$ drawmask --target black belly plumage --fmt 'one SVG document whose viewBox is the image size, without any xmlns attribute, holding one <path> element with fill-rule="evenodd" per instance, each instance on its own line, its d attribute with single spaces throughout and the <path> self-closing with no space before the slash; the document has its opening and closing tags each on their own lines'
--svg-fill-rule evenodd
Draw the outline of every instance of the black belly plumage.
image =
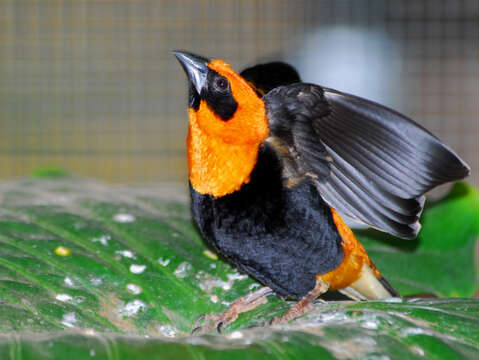
<svg viewBox="0 0 479 360">
<path fill-rule="evenodd" d="M 217 252 L 239 268 L 274 290 L 278 295 L 299 300 L 315 286 L 316 275 L 326 273 L 338 267 L 344 257 L 340 236 L 332 219 L 331 209 L 321 198 L 313 182 L 307 177 L 292 187 L 284 186 L 281 175 L 281 164 L 275 149 L 264 143 L 259 151 L 257 163 L 251 175 L 249 183 L 243 185 L 240 190 L 221 198 L 200 194 L 190 186 L 193 216 L 204 238 Z"/>
</svg>

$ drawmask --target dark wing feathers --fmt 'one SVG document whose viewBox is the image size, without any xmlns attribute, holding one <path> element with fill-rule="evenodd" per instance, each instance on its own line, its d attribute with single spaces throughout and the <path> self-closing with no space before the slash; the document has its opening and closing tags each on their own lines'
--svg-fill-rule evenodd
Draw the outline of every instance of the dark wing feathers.
<svg viewBox="0 0 479 360">
<path fill-rule="evenodd" d="M 271 134 L 275 137 L 281 139 L 281 143 L 289 150 L 289 155 L 295 162 L 296 168 L 303 173 L 312 173 L 316 175 L 320 181 L 328 177 L 330 172 L 330 165 L 327 159 L 328 155 L 325 147 L 321 141 L 318 141 L 317 137 L 310 135 L 315 133 L 314 124 L 311 120 L 312 110 L 316 114 L 321 114 L 327 107 L 326 103 L 320 104 L 311 100 L 317 99 L 308 97 L 301 99 L 301 103 L 297 101 L 297 92 L 295 87 L 286 86 L 277 88 L 278 89 L 285 89 L 281 96 L 285 101 L 275 101 L 267 103 L 269 112 L 273 114 L 280 114 L 280 116 L 276 117 L 278 121 L 272 121 L 271 117 L 269 124 Z M 276 88 L 273 92 L 273 97 L 276 92 Z M 294 122 L 289 120 L 294 118 Z"/>
<path fill-rule="evenodd" d="M 388 181 L 385 185 L 389 191 L 395 191 L 397 186 L 402 191 L 395 195 L 409 197 L 417 197 L 435 186 L 445 182 L 462 178 L 468 174 L 469 170 L 466 164 L 453 152 L 427 131 L 411 120 L 396 112 L 373 102 L 329 89 L 324 89 L 325 97 L 331 105 L 331 113 L 327 116 L 314 120 L 316 131 L 320 132 L 322 143 L 334 145 L 339 141 L 338 137 L 328 130 L 333 128 L 345 138 L 350 139 L 351 149 L 345 148 L 336 149 L 344 157 L 348 156 L 350 163 L 354 166 L 356 162 L 355 151 L 362 155 L 363 164 Z"/>
<path fill-rule="evenodd" d="M 418 221 L 424 202 L 423 194 L 439 184 L 463 178 L 469 174 L 469 167 L 451 150 L 425 129 L 406 117 L 388 108 L 364 99 L 311 84 L 297 83 L 274 89 L 264 96 L 272 137 L 278 138 L 288 149 L 298 168 L 306 174 L 312 174 L 317 181 L 319 192 L 328 204 L 346 215 L 403 238 L 414 238 L 420 229 Z"/>
</svg>

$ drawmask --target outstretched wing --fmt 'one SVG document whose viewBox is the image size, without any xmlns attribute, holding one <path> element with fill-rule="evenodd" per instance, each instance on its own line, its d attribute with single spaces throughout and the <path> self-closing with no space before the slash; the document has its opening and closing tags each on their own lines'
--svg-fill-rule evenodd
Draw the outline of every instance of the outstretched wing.
<svg viewBox="0 0 479 360">
<path fill-rule="evenodd" d="M 423 194 L 439 184 L 463 178 L 469 174 L 469 167 L 450 149 L 429 132 L 408 118 L 388 108 L 361 98 L 311 84 L 298 83 L 275 88 L 264 96 L 270 127 L 270 142 L 282 155 L 286 177 L 298 177 L 308 175 L 316 179 L 318 190 L 328 204 L 348 216 L 382 230 L 403 238 L 415 238 L 420 228 L 418 220 L 424 204 Z"/>
</svg>

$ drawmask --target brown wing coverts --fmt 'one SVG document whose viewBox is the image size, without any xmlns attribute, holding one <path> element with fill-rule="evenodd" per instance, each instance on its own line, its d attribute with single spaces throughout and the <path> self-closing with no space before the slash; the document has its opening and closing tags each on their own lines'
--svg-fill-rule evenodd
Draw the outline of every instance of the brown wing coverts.
<svg viewBox="0 0 479 360">
<path fill-rule="evenodd" d="M 317 178 L 318 190 L 329 205 L 351 217 L 403 238 L 415 238 L 420 228 L 418 221 L 424 202 L 423 194 L 430 189 L 445 182 L 461 179 L 468 175 L 470 169 L 456 154 L 426 130 L 408 118 L 388 108 L 361 98 L 311 84 L 298 83 L 273 89 L 264 97 L 272 137 L 277 137 L 286 143 L 299 168 L 307 172 L 313 171 Z"/>
</svg>

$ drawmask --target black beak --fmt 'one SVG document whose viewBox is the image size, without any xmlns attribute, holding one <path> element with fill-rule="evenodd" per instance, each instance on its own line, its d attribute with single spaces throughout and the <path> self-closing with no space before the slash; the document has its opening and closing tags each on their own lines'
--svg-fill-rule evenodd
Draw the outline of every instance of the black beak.
<svg viewBox="0 0 479 360">
<path fill-rule="evenodd" d="M 199 95 L 206 81 L 208 70 L 208 65 L 210 60 L 204 57 L 190 53 L 182 51 L 172 51 L 182 66 L 186 73 L 189 79 L 194 86 Z"/>
</svg>

